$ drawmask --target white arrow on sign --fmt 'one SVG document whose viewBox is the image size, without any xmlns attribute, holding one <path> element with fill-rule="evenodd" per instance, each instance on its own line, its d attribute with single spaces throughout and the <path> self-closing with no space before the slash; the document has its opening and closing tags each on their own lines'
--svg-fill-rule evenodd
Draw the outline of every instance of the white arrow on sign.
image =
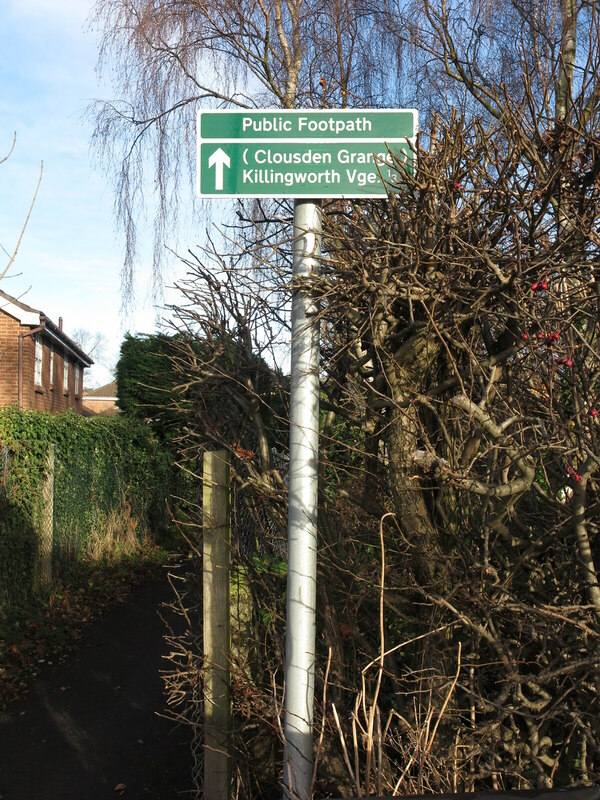
<svg viewBox="0 0 600 800">
<path fill-rule="evenodd" d="M 216 169 L 215 174 L 215 191 L 223 190 L 223 175 L 224 167 L 230 168 L 230 158 L 220 147 L 209 157 L 208 164 L 209 168 L 215 166 Z"/>
</svg>

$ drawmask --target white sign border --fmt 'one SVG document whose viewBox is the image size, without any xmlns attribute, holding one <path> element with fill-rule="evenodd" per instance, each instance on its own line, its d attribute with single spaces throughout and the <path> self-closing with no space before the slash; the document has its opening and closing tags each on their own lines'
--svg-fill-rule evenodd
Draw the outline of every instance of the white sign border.
<svg viewBox="0 0 600 800">
<path fill-rule="evenodd" d="M 418 127 L 418 117 L 419 113 L 417 109 L 301 109 L 263 108 L 259 109 L 202 109 L 197 111 L 196 126 L 196 198 L 201 199 L 282 199 L 311 199 L 316 197 L 326 200 L 359 200 L 366 199 L 385 200 L 388 194 L 381 191 L 377 193 L 322 194 L 311 189 L 306 191 L 296 191 L 292 194 L 281 194 L 270 191 L 231 194 L 222 192 L 201 193 L 201 146 L 206 145 L 213 147 L 217 144 L 239 144 L 245 141 L 252 144 L 289 144 L 316 145 L 342 142 L 350 144 L 377 144 L 384 147 L 388 144 L 408 143 L 415 151 Z M 335 135 L 318 137 L 288 138 L 274 135 L 257 138 L 252 137 L 246 140 L 242 137 L 225 139 L 218 137 L 210 137 L 200 138 L 201 118 L 202 114 L 224 114 L 235 115 L 274 113 L 286 115 L 312 114 L 316 112 L 335 114 L 362 113 L 374 114 L 405 113 L 412 113 L 415 135 L 411 137 L 389 137 L 385 139 L 368 137 L 344 137 Z M 417 160 L 415 152 L 413 160 L 415 170 Z"/>
</svg>

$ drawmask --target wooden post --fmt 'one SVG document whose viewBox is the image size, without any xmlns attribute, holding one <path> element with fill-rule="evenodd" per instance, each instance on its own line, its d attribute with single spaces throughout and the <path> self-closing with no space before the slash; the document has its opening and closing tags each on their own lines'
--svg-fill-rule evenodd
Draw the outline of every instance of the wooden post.
<svg viewBox="0 0 600 800">
<path fill-rule="evenodd" d="M 50 444 L 48 450 L 42 487 L 41 508 L 38 536 L 38 547 L 34 573 L 35 587 L 36 591 L 43 592 L 49 589 L 52 583 L 52 560 L 53 538 L 54 508 L 55 446 Z"/>
<path fill-rule="evenodd" d="M 229 500 L 230 467 L 229 456 L 226 451 L 204 453 L 203 474 L 203 628 L 204 652 L 204 800 L 229 800 L 231 792 L 230 732 L 231 728 L 230 675 L 230 545 Z"/>
</svg>

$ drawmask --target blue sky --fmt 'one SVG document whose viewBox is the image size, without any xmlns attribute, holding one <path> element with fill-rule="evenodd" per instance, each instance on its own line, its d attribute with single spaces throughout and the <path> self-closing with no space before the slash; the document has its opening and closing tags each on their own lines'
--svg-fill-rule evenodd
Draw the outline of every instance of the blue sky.
<svg viewBox="0 0 600 800">
<path fill-rule="evenodd" d="M 47 314 L 54 322 L 62 315 L 67 334 L 77 328 L 103 333 L 109 342 L 103 362 L 90 373 L 91 383 L 98 385 L 111 378 L 108 369 L 116 361 L 120 342 L 126 330 L 151 332 L 159 315 L 145 289 L 150 284 L 149 251 L 142 251 L 135 305 L 125 318 L 121 312 L 120 281 L 122 242 L 115 229 L 112 188 L 94 163 L 89 147 L 92 125 L 83 112 L 93 98 L 110 98 L 110 87 L 99 85 L 95 70 L 98 40 L 86 23 L 93 4 L 91 0 L 0 0 L 0 158 L 9 150 L 14 131 L 18 137 L 12 157 L 0 166 L 0 246 L 12 254 L 39 178 L 40 162 L 45 163 L 42 183 L 18 256 L 1 288 Z M 0 250 L 0 272 L 9 258 Z M 140 238 L 152 241 L 151 231 L 144 235 Z"/>
</svg>

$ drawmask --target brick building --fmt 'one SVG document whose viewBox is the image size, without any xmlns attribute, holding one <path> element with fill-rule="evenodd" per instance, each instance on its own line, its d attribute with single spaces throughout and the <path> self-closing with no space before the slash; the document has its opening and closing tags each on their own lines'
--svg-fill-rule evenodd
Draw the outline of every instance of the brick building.
<svg viewBox="0 0 600 800">
<path fill-rule="evenodd" d="M 94 415 L 112 416 L 120 413 L 117 403 L 117 386 L 115 380 L 110 383 L 95 389 L 85 390 L 83 398 L 84 415 L 87 412 Z"/>
<path fill-rule="evenodd" d="M 0 407 L 13 406 L 23 409 L 56 412 L 72 409 L 82 414 L 83 380 L 84 369 L 95 362 L 62 331 L 62 317 L 57 325 L 43 313 L 0 290 Z"/>
</svg>

